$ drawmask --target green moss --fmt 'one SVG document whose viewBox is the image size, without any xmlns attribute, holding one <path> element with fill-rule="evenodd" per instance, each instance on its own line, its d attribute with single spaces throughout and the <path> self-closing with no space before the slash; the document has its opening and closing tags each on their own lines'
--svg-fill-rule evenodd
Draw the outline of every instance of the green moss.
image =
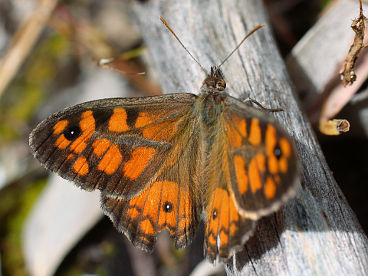
<svg viewBox="0 0 368 276">
<path fill-rule="evenodd" d="M 326 7 L 330 4 L 331 0 L 321 0 L 320 2 L 320 6 L 323 11 L 324 8 L 328 8 Z"/>
<path fill-rule="evenodd" d="M 109 241 L 102 241 L 100 245 L 102 251 L 104 255 L 106 255 L 108 257 L 112 257 L 116 255 L 116 249 L 114 244 L 113 244 Z"/>
</svg>

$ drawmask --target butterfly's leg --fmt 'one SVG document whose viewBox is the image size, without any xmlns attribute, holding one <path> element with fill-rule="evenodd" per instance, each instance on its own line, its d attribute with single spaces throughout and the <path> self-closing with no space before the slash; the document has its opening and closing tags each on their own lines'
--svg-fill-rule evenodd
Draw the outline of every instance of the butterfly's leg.
<svg viewBox="0 0 368 276">
<path fill-rule="evenodd" d="M 245 103 L 251 103 L 255 104 L 262 109 L 269 112 L 279 112 L 284 110 L 280 108 L 267 108 L 262 105 L 262 104 L 255 100 L 250 98 L 248 98 L 242 101 Z"/>
</svg>

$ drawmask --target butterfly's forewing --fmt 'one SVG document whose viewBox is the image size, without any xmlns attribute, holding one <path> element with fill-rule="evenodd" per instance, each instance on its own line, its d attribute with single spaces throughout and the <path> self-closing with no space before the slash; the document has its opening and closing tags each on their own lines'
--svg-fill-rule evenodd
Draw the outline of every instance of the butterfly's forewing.
<svg viewBox="0 0 368 276">
<path fill-rule="evenodd" d="M 229 97 L 230 106 L 225 113 L 225 126 L 229 148 L 229 163 L 231 188 L 238 211 L 241 215 L 254 220 L 271 213 L 275 211 L 288 199 L 295 193 L 295 189 L 298 173 L 298 164 L 293 144 L 290 138 L 274 120 L 265 113 L 257 109 L 250 107 L 239 101 L 233 98 Z"/>
<path fill-rule="evenodd" d="M 102 191 L 102 204 L 105 211 L 112 219 L 116 227 L 125 233 L 136 245 L 148 250 L 152 249 L 157 232 L 167 228 L 179 247 L 184 246 L 190 241 L 199 218 L 200 201 L 196 202 L 195 181 L 191 175 L 195 175 L 198 147 L 198 128 L 193 120 L 192 106 L 196 96 L 189 94 L 175 94 L 142 98 L 108 99 L 84 103 L 55 114 L 38 125 L 30 136 L 30 145 L 35 155 L 45 167 L 87 190 L 98 189 Z M 193 168 L 187 167 L 190 162 Z"/>
<path fill-rule="evenodd" d="M 107 193 L 119 195 L 131 196 L 142 190 L 160 168 L 167 152 L 172 148 L 172 140 L 181 135 L 180 130 L 186 124 L 191 113 L 192 95 L 186 94 L 160 96 L 139 98 L 123 98 L 98 100 L 81 104 L 57 113 L 40 123 L 30 135 L 30 145 L 36 157 L 45 167 L 67 179 L 73 181 L 78 185 L 87 190 L 99 189 Z M 161 107 L 165 101 L 165 108 Z"/>
</svg>

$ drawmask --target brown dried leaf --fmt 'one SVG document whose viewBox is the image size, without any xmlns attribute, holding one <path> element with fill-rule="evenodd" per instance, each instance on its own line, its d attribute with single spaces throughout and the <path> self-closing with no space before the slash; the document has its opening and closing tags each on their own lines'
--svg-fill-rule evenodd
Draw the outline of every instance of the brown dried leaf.
<svg viewBox="0 0 368 276">
<path fill-rule="evenodd" d="M 156 85 L 149 80 L 143 72 L 142 74 L 143 68 L 138 63 L 124 56 L 127 56 L 123 54 L 117 57 L 104 59 L 99 60 L 98 64 L 101 68 L 105 68 L 113 70 L 123 74 L 126 79 L 134 86 L 141 90 L 145 95 L 157 95 L 162 94 L 161 88 Z"/>
</svg>

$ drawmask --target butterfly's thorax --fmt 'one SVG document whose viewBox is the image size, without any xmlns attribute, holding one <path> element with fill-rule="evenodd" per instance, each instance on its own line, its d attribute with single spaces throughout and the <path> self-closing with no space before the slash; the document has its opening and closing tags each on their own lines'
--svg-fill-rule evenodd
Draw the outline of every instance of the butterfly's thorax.
<svg viewBox="0 0 368 276">
<path fill-rule="evenodd" d="M 216 67 L 211 67 L 211 72 L 204 80 L 201 88 L 200 101 L 201 118 L 205 128 L 210 128 L 214 126 L 222 114 L 224 110 L 224 103 L 227 96 L 226 92 L 224 91 L 226 87 L 226 83 L 224 80 L 223 75 L 220 69 Z"/>
<path fill-rule="evenodd" d="M 205 92 L 201 93 L 200 97 L 200 101 L 201 119 L 204 127 L 209 128 L 215 125 L 218 120 L 218 119 L 222 114 L 225 108 L 224 103 L 227 96 L 228 95 L 223 92 L 215 91 L 211 91 L 209 92 Z"/>
<path fill-rule="evenodd" d="M 201 88 L 201 93 L 199 97 L 200 123 L 201 146 L 200 147 L 204 149 L 202 157 L 203 170 L 201 170 L 201 178 L 200 182 L 202 187 L 202 192 L 207 195 L 211 194 L 213 187 L 218 187 L 221 182 L 221 186 L 225 184 L 224 178 L 225 176 L 220 172 L 222 171 L 221 166 L 222 162 L 218 162 L 218 159 L 222 159 L 224 147 L 223 143 L 224 141 L 223 137 L 224 123 L 224 113 L 226 109 L 226 100 L 229 96 L 223 91 L 210 89 L 206 86 Z M 209 196 L 204 196 L 203 199 L 208 200 Z"/>
<path fill-rule="evenodd" d="M 226 101 L 229 96 L 225 91 L 226 85 L 221 70 L 216 67 L 212 67 L 210 73 L 203 82 L 199 98 L 200 124 L 201 139 L 202 143 L 201 147 L 205 149 L 202 159 L 205 169 L 203 170 L 201 183 L 206 187 L 217 187 L 219 182 L 226 183 L 223 180 L 223 175 L 217 173 L 222 169 L 219 165 L 223 162 L 216 162 L 217 158 L 222 158 L 224 148 L 223 143 L 224 117 L 224 113 L 226 109 Z M 207 189 L 206 194 L 211 193 L 211 189 Z"/>
</svg>

